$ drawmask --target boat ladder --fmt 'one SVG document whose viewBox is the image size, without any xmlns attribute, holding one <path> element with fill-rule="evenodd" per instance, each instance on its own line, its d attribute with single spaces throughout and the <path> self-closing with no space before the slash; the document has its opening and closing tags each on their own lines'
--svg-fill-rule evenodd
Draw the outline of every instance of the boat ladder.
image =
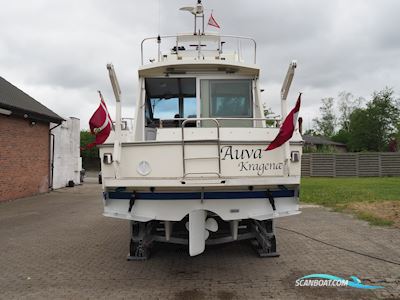
<svg viewBox="0 0 400 300">
<path fill-rule="evenodd" d="M 221 173 L 220 140 L 220 125 L 217 119 L 209 118 L 191 118 L 183 121 L 181 125 L 182 131 L 182 152 L 183 174 L 183 178 L 192 177 L 197 175 L 200 177 L 210 176 L 214 176 L 221 177 Z M 216 138 L 206 139 L 185 140 L 185 125 L 190 122 L 194 122 L 199 120 L 204 121 L 209 121 L 213 122 L 216 126 Z M 186 148 L 188 144 L 189 145 L 203 144 L 206 143 L 214 143 L 217 148 L 217 154 L 212 156 L 187 157 L 187 152 Z M 217 166 L 215 170 L 211 170 L 206 172 L 193 172 L 187 169 L 191 169 L 187 164 L 188 161 L 194 161 L 197 160 L 213 160 L 217 161 Z"/>
</svg>

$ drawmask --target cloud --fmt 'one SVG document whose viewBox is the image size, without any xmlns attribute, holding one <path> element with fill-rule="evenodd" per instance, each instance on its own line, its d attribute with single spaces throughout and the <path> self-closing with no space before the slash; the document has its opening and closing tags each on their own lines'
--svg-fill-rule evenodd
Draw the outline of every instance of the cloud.
<svg viewBox="0 0 400 300">
<path fill-rule="evenodd" d="M 137 69 L 140 64 L 140 42 L 145 37 L 156 36 L 158 32 L 165 35 L 192 31 L 192 16 L 177 9 L 196 1 L 188 0 L 164 1 L 159 0 L 139 1 L 121 0 L 117 2 L 89 0 L 85 1 L 69 0 L 52 1 L 40 0 L 22 3 L 18 1 L 3 3 L 0 15 L 2 22 L 0 29 L 0 65 L 1 75 L 62 116 L 75 116 L 81 118 L 81 126 L 85 128 L 91 114 L 98 104 L 97 89 L 102 90 L 112 113 L 114 109 L 113 96 L 105 65 L 110 62 L 114 63 L 123 93 L 124 115 L 132 117 L 137 89 Z M 400 2 L 395 0 L 381 0 L 328 1 L 310 0 L 306 1 L 222 0 L 216 1 L 204 0 L 207 16 L 213 8 L 213 15 L 222 28 L 221 33 L 250 36 L 257 40 L 258 65 L 262 68 L 261 86 L 266 89 L 263 98 L 276 114 L 280 111 L 279 90 L 289 62 L 296 58 L 299 65 L 288 101 L 289 106 L 294 104 L 298 91 L 304 91 L 302 110 L 306 127 L 310 120 L 318 115 L 319 99 L 330 96 L 336 97 L 339 92 L 345 90 L 368 99 L 373 92 L 390 85 L 398 94 L 400 90 L 400 61 L 398 57 L 400 42 L 398 35 L 398 14 Z"/>
</svg>

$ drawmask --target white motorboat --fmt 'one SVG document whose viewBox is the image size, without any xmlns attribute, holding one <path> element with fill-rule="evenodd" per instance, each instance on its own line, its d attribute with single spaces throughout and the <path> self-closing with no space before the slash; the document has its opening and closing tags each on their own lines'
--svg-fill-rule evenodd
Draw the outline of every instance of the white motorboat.
<svg viewBox="0 0 400 300">
<path fill-rule="evenodd" d="M 187 244 L 190 256 L 201 254 L 208 245 L 232 242 L 247 239 L 252 241 L 260 256 L 277 256 L 274 222 L 277 218 L 299 214 L 299 192 L 302 146 L 302 138 L 297 129 L 290 140 L 280 147 L 270 151 L 264 150 L 278 134 L 281 121 L 287 115 L 286 100 L 296 66 L 295 62 L 290 63 L 281 91 L 282 112 L 279 118 L 267 119 L 264 115 L 260 86 L 260 69 L 256 64 L 256 41 L 252 38 L 222 35 L 204 32 L 204 8 L 199 0 L 196 6 L 184 8 L 194 14 L 195 28 L 193 33 L 145 38 L 141 45 L 141 65 L 138 70 L 139 78 L 133 128 L 124 131 L 121 115 L 121 93 L 112 65 L 107 65 L 117 102 L 115 128 L 106 142 L 100 146 L 102 181 L 104 192 L 104 216 L 129 220 L 131 228 L 129 259 L 145 259 L 149 257 L 152 244 L 157 242 Z"/>
</svg>

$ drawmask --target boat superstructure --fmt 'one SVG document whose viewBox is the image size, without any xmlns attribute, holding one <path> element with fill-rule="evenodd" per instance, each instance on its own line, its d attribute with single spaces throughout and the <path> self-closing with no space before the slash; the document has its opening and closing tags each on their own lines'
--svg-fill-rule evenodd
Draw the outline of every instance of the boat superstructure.
<svg viewBox="0 0 400 300">
<path fill-rule="evenodd" d="M 132 130 L 121 130 L 121 93 L 112 65 L 108 66 L 111 80 L 117 101 L 117 111 L 115 128 L 106 143 L 100 146 L 100 152 L 104 194 L 104 216 L 129 220 L 131 228 L 129 259 L 142 259 L 148 257 L 153 242 L 168 242 L 188 245 L 190 255 L 197 255 L 203 252 L 206 245 L 251 239 L 262 256 L 277 256 L 274 223 L 276 218 L 294 215 L 300 213 L 298 202 L 302 145 L 302 136 L 296 131 L 290 141 L 271 151 L 263 151 L 279 132 L 279 124 L 286 114 L 286 99 L 296 66 L 294 62 L 290 63 L 282 89 L 282 117 L 270 119 L 265 118 L 261 99 L 260 70 L 256 63 L 256 42 L 250 38 L 220 35 L 197 29 L 193 33 L 174 36 L 147 38 L 142 43 L 142 64 L 139 69 L 139 79 L 137 91 L 136 113 Z M 204 25 L 204 14 L 200 1 L 192 10 L 196 24 L 199 16 Z M 156 47 L 153 57 L 146 57 L 146 49 L 148 45 Z"/>
</svg>

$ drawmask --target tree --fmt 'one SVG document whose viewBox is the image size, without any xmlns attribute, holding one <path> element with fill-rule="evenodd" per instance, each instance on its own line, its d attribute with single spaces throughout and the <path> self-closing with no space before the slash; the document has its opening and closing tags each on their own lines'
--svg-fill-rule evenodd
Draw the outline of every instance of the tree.
<svg viewBox="0 0 400 300">
<path fill-rule="evenodd" d="M 313 119 L 314 124 L 314 128 L 316 132 L 318 135 L 322 135 L 326 137 L 332 137 L 335 132 L 336 122 L 337 119 L 334 110 L 334 99 L 331 97 L 327 98 L 324 98 L 321 100 L 322 104 L 320 108 L 319 108 L 321 116 L 322 117 Z"/>
<path fill-rule="evenodd" d="M 392 144 L 392 149 L 391 149 L 393 152 L 400 151 L 400 120 L 397 125 L 397 132 L 394 136 L 393 138 L 394 144 L 393 146 Z"/>
<path fill-rule="evenodd" d="M 395 134 L 398 133 L 399 116 L 400 110 L 393 96 L 393 89 L 386 88 L 381 91 L 373 93 L 373 99 L 366 105 L 368 106 L 364 109 L 359 108 L 353 111 L 350 117 L 349 139 L 348 144 L 351 151 L 387 151 L 389 143 Z"/>
<path fill-rule="evenodd" d="M 331 137 L 332 141 L 342 143 L 347 145 L 349 141 L 350 137 L 350 134 L 348 130 L 342 128 L 333 136 Z M 349 119 L 349 123 L 350 125 L 350 121 Z"/>
<path fill-rule="evenodd" d="M 400 151 L 400 118 L 397 123 L 397 128 L 396 132 L 393 136 L 394 145 L 392 147 L 392 151 L 395 152 Z M 396 106 L 400 111 L 400 99 L 397 99 L 396 102 Z"/>
<path fill-rule="evenodd" d="M 84 168 L 87 168 L 87 165 L 91 163 L 91 161 L 98 160 L 99 158 L 99 150 L 97 147 L 93 147 L 90 149 L 81 150 L 82 163 L 83 163 Z M 80 143 L 81 149 L 84 149 L 87 145 L 95 141 L 95 137 L 94 135 L 89 132 L 91 131 L 82 130 L 80 133 Z"/>
<path fill-rule="evenodd" d="M 356 109 L 360 108 L 362 103 L 364 100 L 362 97 L 354 98 L 353 94 L 345 91 L 342 91 L 339 95 L 338 108 L 339 112 L 338 123 L 340 129 L 331 137 L 333 141 L 342 143 L 347 144 L 349 143 L 350 135 L 349 130 L 350 132 L 350 118 L 352 114 Z"/>
<path fill-rule="evenodd" d="M 364 100 L 362 97 L 354 98 L 353 94 L 350 93 L 345 91 L 342 91 L 339 95 L 339 112 L 340 114 L 339 119 L 339 123 L 340 127 L 343 132 L 342 134 L 349 131 L 350 127 L 350 117 L 354 110 L 361 107 L 361 105 Z"/>
<path fill-rule="evenodd" d="M 369 125 L 370 117 L 366 109 L 359 108 L 352 113 L 350 117 L 350 123 L 351 129 L 349 132 L 348 138 L 347 145 L 350 151 L 369 151 L 372 149 L 371 145 L 374 144 L 374 136 L 369 134 Z"/>
</svg>

